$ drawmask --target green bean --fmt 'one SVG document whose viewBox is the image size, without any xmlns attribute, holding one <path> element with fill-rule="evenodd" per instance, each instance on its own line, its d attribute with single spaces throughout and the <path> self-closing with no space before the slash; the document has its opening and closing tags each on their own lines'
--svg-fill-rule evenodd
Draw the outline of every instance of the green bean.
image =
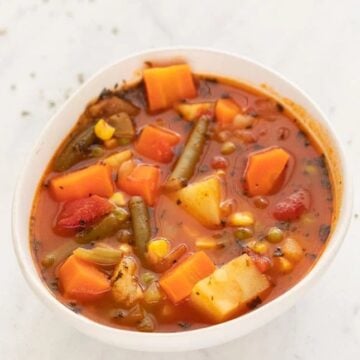
<svg viewBox="0 0 360 360">
<path fill-rule="evenodd" d="M 133 233 L 134 235 L 135 246 L 140 257 L 142 257 L 146 254 L 147 250 L 147 244 L 151 237 L 151 230 L 150 225 L 149 214 L 148 209 L 143 199 L 139 196 L 133 196 L 129 201 L 129 207 L 131 215 Z"/>
<path fill-rule="evenodd" d="M 41 261 L 41 265 L 45 268 L 49 268 L 53 266 L 57 266 L 60 262 L 66 259 L 73 251 L 79 247 L 79 245 L 71 240 L 66 242 L 65 243 L 54 250 L 50 252 L 43 257 Z"/>
<path fill-rule="evenodd" d="M 122 225 L 128 218 L 128 213 L 123 208 L 119 208 L 105 217 L 92 227 L 78 233 L 75 239 L 77 242 L 82 244 L 87 243 L 109 237 L 116 233 L 121 229 Z"/>
<path fill-rule="evenodd" d="M 98 246 L 91 249 L 78 248 L 73 252 L 75 256 L 86 261 L 101 265 L 116 265 L 121 259 L 123 255 L 123 251 L 109 247 L 104 247 Z"/>
<path fill-rule="evenodd" d="M 54 167 L 55 171 L 65 171 L 73 165 L 87 157 L 87 151 L 90 145 L 91 145 L 96 141 L 96 137 L 93 126 L 90 126 L 73 137 L 66 145 L 63 149 L 61 153 L 57 156 L 55 160 Z"/>
<path fill-rule="evenodd" d="M 206 133 L 208 128 L 209 122 L 209 116 L 201 116 L 195 125 L 187 141 L 182 153 L 178 159 L 172 172 L 170 176 L 165 183 L 164 188 L 168 191 L 175 191 L 187 185 L 195 170 L 197 164 L 201 155 L 205 144 L 206 138 Z"/>
</svg>

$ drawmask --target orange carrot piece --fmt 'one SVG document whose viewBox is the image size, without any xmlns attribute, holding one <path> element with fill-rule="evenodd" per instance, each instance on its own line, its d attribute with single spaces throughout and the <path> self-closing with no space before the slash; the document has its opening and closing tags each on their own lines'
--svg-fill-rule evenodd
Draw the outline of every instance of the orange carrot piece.
<svg viewBox="0 0 360 360">
<path fill-rule="evenodd" d="M 142 131 L 138 140 L 135 145 L 136 150 L 141 154 L 153 160 L 160 162 L 166 163 L 171 161 L 174 155 L 172 149 L 180 140 L 180 135 L 168 129 L 152 125 L 149 125 L 144 127 Z"/>
<path fill-rule="evenodd" d="M 215 116 L 218 123 L 223 127 L 232 124 L 234 118 L 237 114 L 241 113 L 241 110 L 234 100 L 226 98 L 222 99 L 220 99 L 216 102 L 215 111 Z"/>
<path fill-rule="evenodd" d="M 161 277 L 159 284 L 173 303 L 177 303 L 189 296 L 195 284 L 200 280 L 211 274 L 215 270 L 215 266 L 211 259 L 207 256 L 205 252 L 201 251 L 195 253 L 184 261 Z"/>
<path fill-rule="evenodd" d="M 248 192 L 251 196 L 260 195 L 265 195 L 271 193 L 273 190 L 284 170 L 290 158 L 290 154 L 283 149 L 278 147 L 273 147 L 262 150 L 252 154 L 249 156 L 245 172 L 245 180 Z"/>
<path fill-rule="evenodd" d="M 127 173 L 123 174 L 122 167 L 119 168 L 117 185 L 121 189 L 130 195 L 138 195 L 143 197 L 145 201 L 149 206 L 153 206 L 155 202 L 158 193 L 160 176 L 160 169 L 156 166 L 144 164 L 137 165 Z"/>
<path fill-rule="evenodd" d="M 74 200 L 87 197 L 93 195 L 98 195 L 104 197 L 110 197 L 113 193 L 113 187 L 111 175 L 111 169 L 108 165 L 102 164 L 96 164 L 83 169 L 53 178 L 50 182 L 50 190 L 56 201 L 65 201 Z"/>
<path fill-rule="evenodd" d="M 74 299 L 82 301 L 89 301 L 101 295 L 110 290 L 110 283 L 105 274 L 98 270 L 95 266 L 80 259 L 73 255 L 71 255 L 62 265 L 59 270 L 58 273 L 60 283 L 63 294 L 66 298 Z"/>
<path fill-rule="evenodd" d="M 181 64 L 179 65 L 174 65 L 166 67 L 157 67 L 145 69 L 143 73 L 147 94 L 150 111 L 155 111 L 165 109 L 171 106 L 174 102 L 185 99 L 195 97 L 197 93 L 189 65 L 185 64 Z"/>
</svg>

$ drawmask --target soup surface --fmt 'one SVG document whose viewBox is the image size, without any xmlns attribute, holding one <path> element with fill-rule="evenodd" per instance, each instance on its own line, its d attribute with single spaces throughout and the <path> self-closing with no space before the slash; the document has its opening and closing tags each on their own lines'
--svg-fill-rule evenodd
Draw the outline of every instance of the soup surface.
<svg viewBox="0 0 360 360">
<path fill-rule="evenodd" d="M 326 160 L 316 143 L 280 103 L 243 85 L 225 79 L 194 75 L 187 64 L 148 68 L 143 71 L 143 80 L 136 85 L 104 91 L 87 106 L 73 130 L 56 152 L 43 177 L 35 198 L 30 225 L 31 245 L 34 259 L 45 282 L 58 300 L 75 312 L 106 325 L 140 331 L 168 332 L 190 330 L 229 320 L 258 307 L 287 291 L 307 273 L 321 254 L 329 235 L 333 209 L 332 188 Z"/>
</svg>

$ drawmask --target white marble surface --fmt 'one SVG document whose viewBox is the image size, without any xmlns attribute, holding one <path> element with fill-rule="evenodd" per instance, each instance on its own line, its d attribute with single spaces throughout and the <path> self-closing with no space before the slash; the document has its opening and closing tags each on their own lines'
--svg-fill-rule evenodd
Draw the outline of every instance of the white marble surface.
<svg viewBox="0 0 360 360">
<path fill-rule="evenodd" d="M 360 125 L 359 108 L 360 84 L 359 69 L 360 47 L 360 8 L 357 0 L 247 1 L 210 0 L 206 1 L 183 0 L 179 1 L 114 1 L 60 1 L 0 0 L 0 170 L 0 360 L 15 359 L 130 359 L 217 359 L 360 359 L 360 220 L 355 214 L 345 243 L 327 274 L 294 308 L 276 320 L 246 337 L 219 347 L 183 354 L 148 354 L 117 349 L 87 338 L 54 317 L 30 291 L 19 271 L 11 245 L 10 219 L 11 202 L 16 180 L 27 154 L 41 130 L 60 104 L 87 78 L 101 67 L 127 54 L 148 48 L 180 44 L 206 46 L 238 52 L 260 61 L 284 74 L 308 92 L 329 116 L 345 147 L 348 156 L 353 159 L 355 190 L 360 186 L 360 167 L 357 159 L 360 155 Z M 356 191 L 354 213 L 360 213 L 360 201 Z"/>
</svg>

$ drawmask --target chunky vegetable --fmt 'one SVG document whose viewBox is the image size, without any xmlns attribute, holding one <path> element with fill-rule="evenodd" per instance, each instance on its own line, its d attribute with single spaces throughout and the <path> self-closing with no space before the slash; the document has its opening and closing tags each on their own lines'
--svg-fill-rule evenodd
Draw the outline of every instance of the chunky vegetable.
<svg viewBox="0 0 360 360">
<path fill-rule="evenodd" d="M 81 301 L 89 301 L 109 291 L 110 289 L 110 283 L 105 275 L 93 265 L 79 259 L 73 255 L 71 255 L 60 268 L 58 274 L 60 283 L 65 297 Z"/>
<path fill-rule="evenodd" d="M 139 195 L 143 197 L 146 202 L 149 206 L 153 206 L 156 200 L 158 192 L 160 176 L 160 171 L 158 167 L 152 165 L 144 164 L 140 164 L 133 166 L 128 166 L 129 164 L 124 163 L 120 168 L 118 174 L 118 179 L 117 183 L 118 187 L 130 195 Z"/>
<path fill-rule="evenodd" d="M 74 135 L 66 144 L 63 149 L 60 153 L 55 159 L 54 164 L 54 170 L 58 172 L 64 171 L 68 169 L 75 164 L 86 158 L 88 154 L 88 150 L 91 145 L 96 141 L 96 137 L 93 126 L 89 126 L 77 134 Z"/>
<path fill-rule="evenodd" d="M 255 298 L 262 295 L 264 291 L 270 287 L 270 283 L 265 275 L 261 274 L 252 260 L 247 254 L 243 254 L 224 265 L 209 276 L 197 282 L 191 292 L 191 303 L 197 310 L 205 315 L 210 320 L 214 322 L 222 322 L 232 317 L 245 308 L 248 303 Z"/>
<path fill-rule="evenodd" d="M 118 169 L 122 163 L 132 158 L 133 154 L 131 150 L 125 150 L 111 155 L 103 160 L 102 159 L 102 163 L 103 163 L 110 166 L 114 169 Z"/>
<path fill-rule="evenodd" d="M 41 259 L 41 263 L 42 267 L 47 268 L 53 267 L 54 268 L 65 259 L 70 255 L 71 255 L 74 250 L 79 247 L 79 244 L 70 240 L 69 240 L 54 250 L 48 253 Z"/>
<path fill-rule="evenodd" d="M 116 139 L 120 140 L 120 145 L 125 145 L 128 140 L 129 142 L 134 138 L 135 134 L 135 128 L 130 116 L 125 112 L 121 112 L 113 115 L 108 119 L 108 123 L 115 129 L 114 134 L 113 134 Z"/>
<path fill-rule="evenodd" d="M 221 98 L 223 99 L 219 99 L 216 103 L 215 110 L 215 116 L 216 120 L 221 127 L 224 127 L 228 125 L 231 125 L 236 115 L 240 113 L 241 111 L 240 107 L 237 105 L 235 101 L 229 98 Z"/>
<path fill-rule="evenodd" d="M 119 263 L 121 259 L 124 254 L 120 249 L 115 249 L 111 247 L 107 246 L 97 246 L 91 249 L 77 248 L 73 253 L 76 257 L 82 260 L 92 263 L 100 265 L 115 265 Z"/>
<path fill-rule="evenodd" d="M 304 250 L 296 239 L 289 237 L 287 237 L 284 241 L 284 242 L 281 248 L 284 255 L 288 260 L 294 262 L 298 262 L 302 258 L 304 254 Z"/>
<path fill-rule="evenodd" d="M 90 106 L 88 109 L 89 114 L 94 118 L 106 118 L 111 116 L 117 114 L 124 112 L 131 116 L 135 116 L 139 113 L 139 109 L 131 103 L 123 99 L 116 96 L 111 96 L 97 102 L 96 104 Z"/>
<path fill-rule="evenodd" d="M 171 174 L 165 183 L 164 188 L 168 191 L 174 191 L 186 186 L 188 182 L 192 176 L 195 170 L 197 164 L 203 151 L 206 139 L 206 135 L 209 124 L 210 118 L 207 116 L 202 116 L 197 122 L 194 127 L 187 141 L 184 149 L 177 161 L 173 170 Z"/>
<path fill-rule="evenodd" d="M 219 225 L 221 221 L 220 212 L 221 190 L 220 182 L 216 175 L 208 178 L 191 184 L 182 189 L 179 190 L 172 195 L 177 204 L 198 220 L 202 224 L 209 227 L 215 227 Z"/>
<path fill-rule="evenodd" d="M 166 163 L 171 161 L 174 155 L 173 151 L 173 147 L 180 141 L 180 135 L 172 131 L 162 127 L 151 125 L 146 125 L 143 129 L 135 145 L 136 150 L 142 155 L 159 162 Z"/>
<path fill-rule="evenodd" d="M 136 262 L 133 257 L 128 256 L 123 258 L 115 269 L 111 279 L 112 287 L 112 294 L 115 301 L 125 307 L 130 307 L 143 298 L 143 293 L 142 289 L 139 284 L 137 278 L 137 267 Z"/>
<path fill-rule="evenodd" d="M 108 200 L 103 198 L 96 195 L 92 195 L 92 196 L 85 198 L 75 200 L 65 203 L 62 209 L 57 218 L 56 228 L 62 230 L 62 229 L 79 231 L 84 229 L 91 225 L 104 216 L 111 212 L 114 207 Z"/>
<path fill-rule="evenodd" d="M 98 120 L 94 128 L 95 133 L 96 135 L 99 139 L 104 141 L 109 140 L 111 139 L 115 132 L 115 128 L 108 124 L 104 119 L 99 119 L 101 120 Z"/>
<path fill-rule="evenodd" d="M 130 199 L 129 203 L 129 207 L 131 215 L 132 223 L 132 228 L 133 230 L 135 243 L 138 254 L 142 257 L 144 256 L 147 250 L 147 245 L 150 239 L 151 235 L 151 230 L 150 226 L 149 213 L 145 203 L 142 198 L 138 196 L 135 196 Z"/>
<path fill-rule="evenodd" d="M 272 192 L 276 186 L 290 158 L 290 154 L 281 148 L 273 147 L 253 153 L 249 156 L 247 166 L 245 170 L 245 180 L 248 192 L 250 196 L 261 195 L 266 195 Z"/>
<path fill-rule="evenodd" d="M 201 251 L 195 253 L 177 266 L 161 277 L 160 281 L 160 285 L 172 302 L 177 303 L 189 296 L 195 283 L 212 273 L 216 269 L 211 259 L 207 256 L 205 252 Z"/>
<path fill-rule="evenodd" d="M 97 195 L 105 197 L 110 197 L 113 192 L 113 187 L 110 168 L 106 165 L 102 164 L 96 164 L 76 171 L 55 177 L 50 180 L 50 190 L 56 201 L 67 201 L 79 199 L 91 196 L 92 195 Z"/>
<path fill-rule="evenodd" d="M 277 203 L 274 208 L 273 214 L 276 219 L 280 221 L 288 221 L 297 219 L 307 211 L 310 207 L 310 195 L 308 191 L 303 189 L 300 189 L 293 193 L 283 200 Z"/>
<path fill-rule="evenodd" d="M 192 98 L 196 96 L 196 90 L 190 68 L 187 64 L 181 64 L 165 67 L 157 67 L 145 69 L 143 73 L 150 111 L 155 111 L 164 109 L 172 106 L 176 101 L 188 98 Z"/>
<path fill-rule="evenodd" d="M 175 105 L 175 109 L 181 116 L 183 118 L 188 121 L 194 121 L 198 119 L 203 115 L 207 115 L 212 116 L 213 114 L 214 107 L 214 103 L 210 102 L 206 102 L 202 103 L 180 103 Z"/>
<path fill-rule="evenodd" d="M 120 208 L 105 217 L 100 221 L 92 227 L 83 231 L 79 232 L 76 236 L 75 240 L 79 243 L 88 243 L 92 241 L 96 241 L 114 235 L 117 231 L 121 229 L 122 225 L 128 218 L 128 214 L 125 209 Z"/>
</svg>

